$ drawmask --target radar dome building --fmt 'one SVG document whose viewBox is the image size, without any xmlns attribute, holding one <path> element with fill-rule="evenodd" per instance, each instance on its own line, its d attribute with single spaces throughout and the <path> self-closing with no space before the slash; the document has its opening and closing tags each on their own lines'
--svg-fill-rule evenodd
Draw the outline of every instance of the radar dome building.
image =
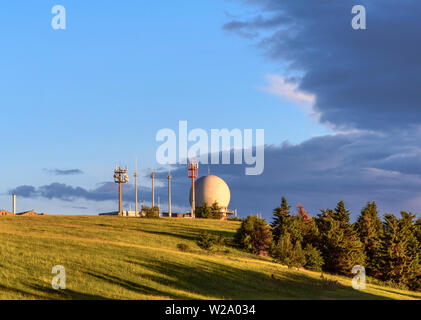
<svg viewBox="0 0 421 320">
<path fill-rule="evenodd" d="M 212 206 L 216 202 L 220 208 L 224 220 L 229 215 L 233 213 L 228 210 L 228 206 L 230 201 L 230 190 L 227 184 L 224 180 L 217 176 L 213 175 L 208 175 L 200 177 L 195 183 L 195 204 L 196 208 L 201 207 L 205 202 L 207 206 Z M 189 193 L 190 205 L 192 202 L 192 191 L 190 187 L 190 195 Z"/>
</svg>

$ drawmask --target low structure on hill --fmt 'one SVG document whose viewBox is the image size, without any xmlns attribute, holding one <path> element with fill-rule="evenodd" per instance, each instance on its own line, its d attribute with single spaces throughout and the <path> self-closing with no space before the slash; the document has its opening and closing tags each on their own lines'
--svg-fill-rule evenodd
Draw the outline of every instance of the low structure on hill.
<svg viewBox="0 0 421 320">
<path fill-rule="evenodd" d="M 190 218 L 192 217 L 191 212 L 185 213 L 178 213 L 172 212 L 171 215 L 172 218 Z M 167 212 L 162 212 L 162 217 L 169 217 L 169 213 Z"/>
<path fill-rule="evenodd" d="M 9 216 L 14 214 L 5 210 L 1 210 L 0 212 L 0 216 Z"/>
<path fill-rule="evenodd" d="M 16 215 L 23 216 L 33 216 L 44 215 L 43 213 L 39 214 L 32 210 L 28 211 L 22 212 L 21 213 L 17 213 Z"/>
<path fill-rule="evenodd" d="M 122 216 L 131 217 L 136 217 L 145 216 L 145 212 L 141 211 L 135 212 L 137 211 L 132 210 L 124 211 L 123 209 L 122 214 Z M 118 216 L 119 214 L 118 210 L 113 212 L 99 213 L 100 216 Z"/>
</svg>

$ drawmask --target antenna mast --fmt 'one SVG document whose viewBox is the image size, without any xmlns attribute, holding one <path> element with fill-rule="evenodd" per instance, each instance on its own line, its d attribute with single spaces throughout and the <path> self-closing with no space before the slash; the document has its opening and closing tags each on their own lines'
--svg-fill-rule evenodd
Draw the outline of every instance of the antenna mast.
<svg viewBox="0 0 421 320">
<path fill-rule="evenodd" d="M 114 182 L 119 184 L 119 215 L 122 216 L 122 185 L 123 183 L 127 183 L 129 180 L 129 178 L 127 174 L 127 165 L 123 170 L 121 166 L 116 166 L 114 172 Z"/>
<path fill-rule="evenodd" d="M 138 212 L 138 194 L 137 181 L 138 177 L 137 164 L 137 157 L 135 160 L 135 171 L 134 175 L 135 181 L 135 216 L 137 216 Z"/>
<path fill-rule="evenodd" d="M 171 211 L 171 179 L 172 177 L 169 171 L 167 178 L 168 178 L 168 207 L 169 213 L 169 217 L 170 219 L 172 214 Z"/>
<path fill-rule="evenodd" d="M 195 218 L 195 181 L 194 179 L 198 177 L 198 164 L 195 160 L 191 160 L 188 164 L 188 177 L 192 179 L 192 218 Z"/>
<path fill-rule="evenodd" d="M 154 170 L 152 174 L 151 173 L 152 185 L 152 209 L 155 205 L 155 201 L 154 188 L 154 181 L 156 174 Z"/>
</svg>

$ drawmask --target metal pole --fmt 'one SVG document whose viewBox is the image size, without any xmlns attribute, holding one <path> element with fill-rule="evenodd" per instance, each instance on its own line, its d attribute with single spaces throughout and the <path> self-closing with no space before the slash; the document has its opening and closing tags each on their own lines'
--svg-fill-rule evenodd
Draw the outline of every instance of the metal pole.
<svg viewBox="0 0 421 320">
<path fill-rule="evenodd" d="M 122 216 L 122 184 L 120 181 L 119 186 L 119 215 Z"/>
<path fill-rule="evenodd" d="M 135 216 L 139 215 L 138 214 L 138 193 L 137 180 L 138 176 L 137 167 L 137 157 L 135 160 L 135 171 L 134 175 L 135 179 Z"/>
<path fill-rule="evenodd" d="M 195 218 L 195 190 L 194 175 L 192 178 L 192 218 Z"/>
<path fill-rule="evenodd" d="M 151 176 L 152 180 L 152 207 L 156 206 L 155 205 L 154 198 L 154 184 L 155 172 L 153 172 Z"/>
<path fill-rule="evenodd" d="M 16 195 L 14 192 L 13 197 L 13 214 L 16 215 Z"/>
<path fill-rule="evenodd" d="M 127 173 L 127 167 L 123 170 L 121 166 L 116 166 L 114 172 L 114 182 L 119 184 L 119 210 L 118 215 L 122 216 L 123 215 L 122 204 L 122 183 L 126 183 L 130 181 L 129 180 Z"/>
<path fill-rule="evenodd" d="M 138 213 L 138 196 L 137 183 L 137 179 L 138 175 L 136 171 L 135 174 L 135 202 L 135 217 Z"/>
<path fill-rule="evenodd" d="M 171 178 L 172 178 L 170 174 L 168 174 L 168 194 L 169 200 L 168 198 L 169 208 L 169 216 L 171 219 Z"/>
</svg>

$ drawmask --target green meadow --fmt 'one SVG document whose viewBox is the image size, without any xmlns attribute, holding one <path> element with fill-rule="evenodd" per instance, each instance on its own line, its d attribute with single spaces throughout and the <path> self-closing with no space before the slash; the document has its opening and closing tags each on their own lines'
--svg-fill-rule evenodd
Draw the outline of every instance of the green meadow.
<svg viewBox="0 0 421 320">
<path fill-rule="evenodd" d="M 0 218 L 0 299 L 421 299 L 421 293 L 406 291 L 370 284 L 362 291 L 352 289 L 351 278 L 323 274 L 323 280 L 320 273 L 303 270 L 294 270 L 273 262 L 271 258 L 253 256 L 227 245 L 217 247 L 209 253 L 197 246 L 196 239 L 203 230 L 231 239 L 239 226 L 239 222 L 173 218 L 150 219 L 109 216 L 60 216 L 46 215 L 33 217 L 5 216 Z M 66 290 L 53 290 L 51 283 L 53 276 L 52 267 L 56 265 L 63 265 L 66 270 Z M 189 247 L 184 253 L 177 248 L 178 243 Z"/>
</svg>

